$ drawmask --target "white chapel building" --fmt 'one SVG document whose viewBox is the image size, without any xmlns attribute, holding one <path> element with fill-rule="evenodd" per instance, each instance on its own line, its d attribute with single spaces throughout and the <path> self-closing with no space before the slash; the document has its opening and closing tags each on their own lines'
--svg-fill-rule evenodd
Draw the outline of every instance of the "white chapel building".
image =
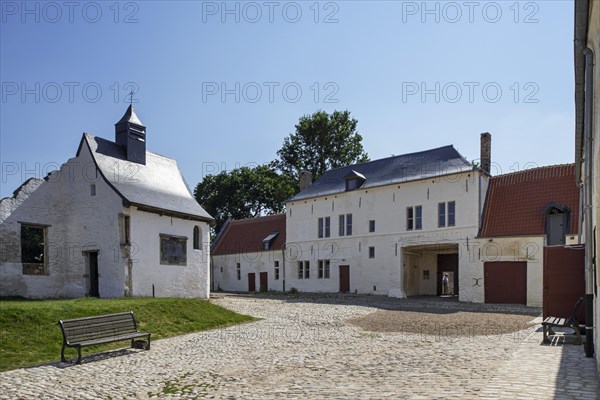
<svg viewBox="0 0 600 400">
<path fill-rule="evenodd" d="M 146 150 L 146 130 L 131 105 L 115 126 L 115 142 L 84 133 L 79 144 L 76 155 L 44 179 L 30 179 L 14 192 L 14 196 L 0 200 L 0 296 L 20 296 L 34 298 L 151 296 L 209 298 L 209 226 L 214 220 L 194 199 L 175 160 Z"/>
</svg>

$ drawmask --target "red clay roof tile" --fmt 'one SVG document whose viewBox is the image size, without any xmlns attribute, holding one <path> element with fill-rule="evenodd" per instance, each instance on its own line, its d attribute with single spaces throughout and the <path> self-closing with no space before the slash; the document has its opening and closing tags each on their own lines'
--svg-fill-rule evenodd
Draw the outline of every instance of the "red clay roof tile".
<svg viewBox="0 0 600 400">
<path fill-rule="evenodd" d="M 574 164 L 566 164 L 529 169 L 524 171 L 491 177 L 483 215 L 483 221 L 480 237 L 540 235 L 545 234 L 545 217 L 544 210 L 547 205 L 553 202 L 567 207 L 571 212 L 569 224 L 569 233 L 577 233 L 579 198 L 579 189 L 575 183 Z"/>
<path fill-rule="evenodd" d="M 214 244 L 211 251 L 212 255 L 219 255 L 245 253 L 258 252 L 263 251 L 263 240 L 269 235 L 274 232 L 280 232 L 272 241 L 271 250 L 282 250 L 286 240 L 286 218 L 285 214 L 278 214 L 276 215 L 230 221 L 225 230 Z"/>
</svg>

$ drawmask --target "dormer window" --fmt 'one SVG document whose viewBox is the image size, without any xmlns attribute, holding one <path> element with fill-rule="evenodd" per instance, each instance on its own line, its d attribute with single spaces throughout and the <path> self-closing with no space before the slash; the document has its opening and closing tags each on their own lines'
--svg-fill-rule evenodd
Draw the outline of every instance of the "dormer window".
<svg viewBox="0 0 600 400">
<path fill-rule="evenodd" d="M 366 180 L 366 177 L 360 173 L 356 171 L 352 170 L 349 174 L 345 176 L 346 190 L 346 191 L 350 191 L 355 190 L 359 188 L 363 185 Z"/>
<path fill-rule="evenodd" d="M 273 232 L 263 239 L 263 250 L 270 250 L 275 239 L 278 236 L 279 232 L 277 231 L 275 232 Z"/>
<path fill-rule="evenodd" d="M 551 202 L 544 208 L 543 212 L 545 216 L 545 229 L 547 237 L 546 241 L 546 245 L 550 246 L 557 245 L 565 245 L 565 236 L 571 230 L 569 225 L 571 212 L 569 208 L 561 204 L 555 202 Z"/>
</svg>

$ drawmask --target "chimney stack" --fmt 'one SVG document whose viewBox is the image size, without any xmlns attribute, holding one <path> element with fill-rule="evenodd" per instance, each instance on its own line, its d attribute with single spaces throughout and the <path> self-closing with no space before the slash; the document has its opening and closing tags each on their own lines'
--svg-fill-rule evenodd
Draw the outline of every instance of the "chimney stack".
<svg viewBox="0 0 600 400">
<path fill-rule="evenodd" d="M 299 178 L 300 182 L 299 187 L 300 185 L 300 191 L 302 191 L 309 187 L 312 183 L 312 173 L 308 171 L 305 170 L 300 172 L 300 176 Z"/>
<path fill-rule="evenodd" d="M 487 132 L 481 134 L 480 143 L 480 168 L 485 172 L 489 174 L 491 167 L 491 134 Z"/>
</svg>

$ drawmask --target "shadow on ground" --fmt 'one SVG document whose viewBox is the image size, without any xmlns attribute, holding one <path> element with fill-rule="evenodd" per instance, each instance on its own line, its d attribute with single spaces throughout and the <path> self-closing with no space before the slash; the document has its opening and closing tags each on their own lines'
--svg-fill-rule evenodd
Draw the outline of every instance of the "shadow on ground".
<svg viewBox="0 0 600 400">
<path fill-rule="evenodd" d="M 377 295 L 329 293 L 295 293 L 297 294 L 274 292 L 248 293 L 212 292 L 210 298 L 229 297 L 240 297 L 248 299 L 274 300 L 300 304 L 305 303 L 362 306 L 390 310 L 410 311 L 422 313 L 440 314 L 467 313 L 491 313 L 524 315 L 534 317 L 539 317 L 543 309 L 517 304 L 488 304 L 459 302 L 457 297 L 417 296 L 401 299 Z"/>
<path fill-rule="evenodd" d="M 81 365 L 86 364 L 130 355 L 140 352 L 145 350 L 134 349 L 132 348 L 123 348 L 121 349 L 113 350 L 96 353 L 82 356 L 82 360 Z M 36 368 L 42 366 L 51 366 L 56 368 L 61 369 L 69 368 L 79 366 L 75 363 L 78 358 L 75 356 L 71 358 L 69 357 L 66 358 L 70 361 L 66 362 L 56 361 L 34 366 L 28 367 L 26 368 Z"/>
</svg>

